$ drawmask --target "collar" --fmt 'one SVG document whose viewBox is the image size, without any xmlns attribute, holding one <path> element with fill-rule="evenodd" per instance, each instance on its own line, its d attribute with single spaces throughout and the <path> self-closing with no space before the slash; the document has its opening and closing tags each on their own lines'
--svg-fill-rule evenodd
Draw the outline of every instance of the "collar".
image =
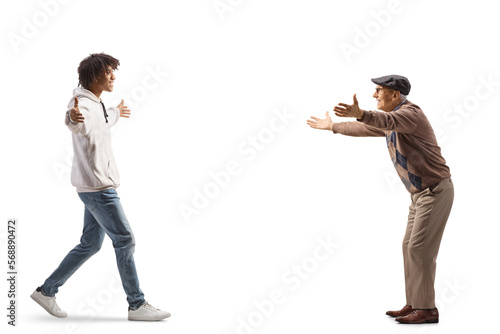
<svg viewBox="0 0 500 334">
<path fill-rule="evenodd" d="M 393 109 L 392 111 L 395 111 L 399 109 L 407 100 L 407 98 L 404 100 Z"/>
</svg>

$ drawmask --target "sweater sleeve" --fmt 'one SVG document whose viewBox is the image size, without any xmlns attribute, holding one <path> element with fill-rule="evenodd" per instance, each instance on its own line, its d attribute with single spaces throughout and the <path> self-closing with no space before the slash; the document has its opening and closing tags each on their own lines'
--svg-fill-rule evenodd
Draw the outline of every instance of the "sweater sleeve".
<svg viewBox="0 0 500 334">
<path fill-rule="evenodd" d="M 411 134 L 416 130 L 418 124 L 419 118 L 418 110 L 413 108 L 405 108 L 403 107 L 396 111 L 387 112 L 371 111 L 365 111 L 363 117 L 359 122 L 376 128 L 382 130 Z"/>
<path fill-rule="evenodd" d="M 339 133 L 340 134 L 349 136 L 360 137 L 380 137 L 385 136 L 384 131 L 360 122 L 342 122 L 338 123 L 334 123 L 332 129 L 335 134 Z"/>
</svg>

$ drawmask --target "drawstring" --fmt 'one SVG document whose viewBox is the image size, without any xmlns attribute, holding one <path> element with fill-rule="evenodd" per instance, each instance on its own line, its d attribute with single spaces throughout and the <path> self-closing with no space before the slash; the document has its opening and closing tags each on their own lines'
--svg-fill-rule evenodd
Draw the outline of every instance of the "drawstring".
<svg viewBox="0 0 500 334">
<path fill-rule="evenodd" d="M 103 102 L 101 100 L 100 102 L 102 106 L 104 115 L 106 122 L 107 124 L 108 122 L 108 118 L 107 120 L 108 115 L 106 111 L 106 109 Z"/>
</svg>

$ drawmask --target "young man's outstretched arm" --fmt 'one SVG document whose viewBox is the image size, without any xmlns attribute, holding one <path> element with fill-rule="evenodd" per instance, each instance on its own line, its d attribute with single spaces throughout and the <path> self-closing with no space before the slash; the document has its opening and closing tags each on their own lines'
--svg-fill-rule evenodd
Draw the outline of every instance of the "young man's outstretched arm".
<svg viewBox="0 0 500 334">
<path fill-rule="evenodd" d="M 81 107 L 82 110 L 80 110 L 79 102 L 77 96 L 74 99 L 74 104 L 72 108 L 66 112 L 65 123 L 71 131 L 75 134 L 84 136 L 89 133 L 90 129 L 90 120 L 85 121 L 84 113 L 88 115 L 88 109 L 84 106 Z"/>
</svg>

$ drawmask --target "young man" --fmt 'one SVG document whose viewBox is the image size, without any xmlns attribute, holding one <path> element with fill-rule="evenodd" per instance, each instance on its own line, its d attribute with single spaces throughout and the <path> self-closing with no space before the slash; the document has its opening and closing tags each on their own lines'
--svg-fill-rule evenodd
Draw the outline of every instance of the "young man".
<svg viewBox="0 0 500 334">
<path fill-rule="evenodd" d="M 405 276 L 406 298 L 406 306 L 399 311 L 389 311 L 385 314 L 395 317 L 398 322 L 415 324 L 422 323 L 437 323 L 439 315 L 435 303 L 434 281 L 437 255 L 444 230 L 453 202 L 454 190 L 449 169 L 442 155 L 431 126 L 423 111 L 416 105 L 407 100 L 406 96 L 410 91 L 411 86 L 407 78 L 397 75 L 390 75 L 371 80 L 377 85 L 373 96 L 377 102 L 377 108 L 383 112 L 360 110 L 355 94 L 352 105 L 341 103 L 333 109 L 338 117 L 354 117 L 358 122 L 349 122 L 333 123 L 327 111 L 325 119 L 312 118 L 306 122 L 313 128 L 327 130 L 345 135 L 361 137 L 376 136 L 385 136 L 391 158 L 398 174 L 411 195 L 411 202 L 406 233 L 402 244 Z"/>
<path fill-rule="evenodd" d="M 111 127 L 117 123 L 120 117 L 129 118 L 130 112 L 122 100 L 118 106 L 106 109 L 100 97 L 103 91 L 112 92 L 114 84 L 115 76 L 113 71 L 120 65 L 118 60 L 103 53 L 91 55 L 83 60 L 78 67 L 79 87 L 75 89 L 67 110 L 65 123 L 72 132 L 74 155 L 71 179 L 85 208 L 83 233 L 80 240 L 80 244 L 68 253 L 59 266 L 30 297 L 42 306 L 52 316 L 63 318 L 68 314 L 61 310 L 55 301 L 55 295 L 68 278 L 87 260 L 99 250 L 106 233 L 111 239 L 115 250 L 117 263 L 122 283 L 129 305 L 128 320 L 153 321 L 168 318 L 170 314 L 155 308 L 145 301 L 143 293 L 140 289 L 133 256 L 135 244 L 134 236 L 125 215 L 116 191 L 120 181 L 111 146 Z"/>
</svg>

